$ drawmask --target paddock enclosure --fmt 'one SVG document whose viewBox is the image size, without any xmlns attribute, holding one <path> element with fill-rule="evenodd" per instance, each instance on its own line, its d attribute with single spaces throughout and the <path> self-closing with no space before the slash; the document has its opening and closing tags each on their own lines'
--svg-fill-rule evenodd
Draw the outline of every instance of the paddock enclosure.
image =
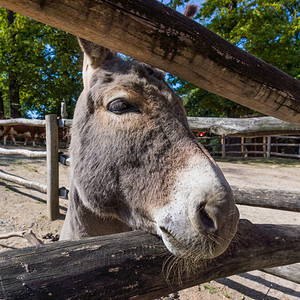
<svg viewBox="0 0 300 300">
<path fill-rule="evenodd" d="M 299 130 L 300 120 L 300 83 L 286 74 L 232 45 L 203 27 L 155 1 L 47 1 L 26 0 L 26 1 L 1 0 L 0 5 L 4 7 L 86 39 L 123 53 L 172 73 L 207 90 L 266 114 L 294 124 L 287 128 L 287 134 Z M 0 258 L 1 287 L 0 292 L 1 298 L 48 297 L 66 298 L 71 297 L 92 297 L 104 299 L 138 297 L 142 299 L 149 299 L 210 280 L 248 271 L 300 262 L 300 227 L 293 225 L 260 225 L 241 220 L 237 235 L 238 243 L 233 244 L 224 254 L 194 271 L 192 276 L 183 272 L 181 276 L 181 281 L 175 280 L 176 274 L 171 273 L 166 281 L 162 269 L 170 257 L 160 240 L 146 233 L 136 232 L 69 242 L 62 242 L 54 244 L 5 252 Z M 58 199 L 57 168 L 58 163 L 57 128 L 47 133 L 48 163 L 55 164 L 48 172 L 49 182 L 57 187 L 47 191 L 50 199 Z M 54 219 L 58 203 L 52 205 L 48 216 Z M 291 207 L 299 206 L 299 198 L 295 197 Z M 268 134 L 273 134 L 279 130 L 269 129 Z M 50 122 L 56 124 L 56 118 L 52 117 Z"/>
</svg>

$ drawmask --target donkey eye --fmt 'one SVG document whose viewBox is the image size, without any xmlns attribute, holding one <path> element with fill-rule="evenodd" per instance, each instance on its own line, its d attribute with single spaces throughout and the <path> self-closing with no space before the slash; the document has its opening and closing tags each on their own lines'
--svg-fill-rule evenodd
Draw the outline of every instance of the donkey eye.
<svg viewBox="0 0 300 300">
<path fill-rule="evenodd" d="M 117 114 L 129 113 L 130 112 L 140 113 L 140 111 L 138 109 L 122 99 L 117 99 L 108 104 L 110 105 L 108 105 L 107 109 L 111 112 Z"/>
</svg>

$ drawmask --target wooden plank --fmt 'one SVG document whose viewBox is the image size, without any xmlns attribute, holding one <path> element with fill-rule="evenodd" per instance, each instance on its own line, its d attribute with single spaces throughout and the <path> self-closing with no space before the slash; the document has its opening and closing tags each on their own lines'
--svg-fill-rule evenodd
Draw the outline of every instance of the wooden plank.
<svg viewBox="0 0 300 300">
<path fill-rule="evenodd" d="M 288 135 L 290 136 L 276 136 L 276 138 L 280 138 L 291 139 L 300 139 L 300 136 L 294 136 Z"/>
<path fill-rule="evenodd" d="M 299 158 L 300 160 L 300 153 L 299 155 L 297 154 L 291 154 L 283 153 L 275 152 L 271 152 L 271 155 L 285 157 L 295 158 Z M 280 144 L 277 145 L 280 146 Z"/>
<path fill-rule="evenodd" d="M 40 158 L 44 158 L 47 156 L 47 152 L 45 151 L 33 151 L 21 149 L 10 149 L 0 148 L 0 154 L 5 155 L 20 155 L 28 157 Z"/>
<path fill-rule="evenodd" d="M 225 158 L 226 156 L 226 136 L 224 136 L 226 135 L 222 136 L 221 142 L 222 146 L 222 158 Z"/>
<path fill-rule="evenodd" d="M 59 158 L 58 151 L 58 135 L 57 114 L 52 114 L 50 115 L 46 115 L 46 138 L 47 160 L 47 214 L 50 221 L 56 220 L 59 216 L 59 167 L 58 162 Z"/>
<path fill-rule="evenodd" d="M 188 117 L 188 123 L 192 131 L 206 131 L 210 133 L 219 135 L 236 136 L 245 136 L 249 137 L 269 135 L 276 134 L 295 134 L 300 133 L 300 127 L 287 122 L 282 121 L 278 119 L 271 117 L 243 118 L 222 118 L 200 117 Z M 59 119 L 58 122 L 59 127 L 71 127 L 73 119 Z M 221 137 L 205 137 L 205 136 L 200 139 L 216 139 Z"/>
<path fill-rule="evenodd" d="M 252 137 L 259 136 L 264 136 L 276 134 L 300 134 L 300 127 L 287 122 L 282 121 L 272 117 L 241 118 L 220 118 L 192 117 L 188 117 L 188 121 L 189 125 L 192 130 L 207 131 L 211 133 L 219 135 Z"/>
<path fill-rule="evenodd" d="M 43 242 L 37 238 L 35 234 L 30 230 L 29 232 L 24 231 L 16 232 L 12 232 L 1 234 L 0 235 L 0 239 L 6 239 L 14 237 L 21 237 L 26 239 L 30 244 L 34 246 L 43 245 Z"/>
<path fill-rule="evenodd" d="M 47 192 L 47 186 L 44 185 L 39 183 L 29 181 L 17 176 L 11 175 L 0 171 L 0 178 L 5 180 L 13 182 L 29 188 L 35 189 L 45 193 Z"/>
<path fill-rule="evenodd" d="M 283 266 L 282 266 L 274 268 L 268 268 L 261 270 L 263 271 L 270 274 L 292 281 L 296 283 L 300 284 L 300 263 L 291 265 Z"/>
<path fill-rule="evenodd" d="M 233 193 L 237 204 L 253 206 L 285 210 L 289 211 L 300 212 L 300 193 L 296 193 L 283 191 L 263 189 L 243 189 L 232 186 Z"/>
<path fill-rule="evenodd" d="M 296 147 L 300 147 L 300 144 L 285 143 L 280 143 L 276 144 L 271 144 L 271 146 L 272 146 L 276 145 L 277 147 L 277 145 L 280 146 Z"/>
<path fill-rule="evenodd" d="M 300 82 L 292 77 L 260 60 L 226 41 L 206 28 L 158 2 L 149 0 L 91 0 L 87 2 L 83 0 L 74 1 L 64 0 L 41 1 L 37 0 L 0 0 L 1 6 L 99 44 L 111 49 L 128 55 L 174 74 L 185 80 L 214 93 L 261 112 L 295 124 L 300 126 Z"/>
<path fill-rule="evenodd" d="M 271 136 L 267 136 L 267 158 L 270 158 L 271 154 Z"/>
<path fill-rule="evenodd" d="M 252 224 L 246 220 L 240 220 L 237 237 L 226 252 L 216 259 L 208 261 L 196 268 L 195 262 L 189 276 L 186 272 L 175 269 L 169 269 L 173 262 L 161 241 L 155 236 L 137 231 L 114 235 L 90 238 L 84 240 L 59 242 L 42 246 L 8 251 L 0 254 L 0 275 L 1 281 L 0 298 L 19 299 L 46 299 L 50 296 L 54 299 L 65 299 L 73 297 L 77 299 L 126 299 L 134 296 L 138 299 L 151 299 L 162 296 L 175 291 L 215 279 L 252 270 L 273 267 L 283 264 L 292 264 L 300 261 L 300 227 L 284 225 L 266 225 Z"/>
<path fill-rule="evenodd" d="M 10 119 L 0 120 L 0 126 L 11 125 L 21 125 L 38 126 L 45 126 L 45 120 L 30 119 L 20 118 L 16 118 L 14 119 Z"/>
</svg>

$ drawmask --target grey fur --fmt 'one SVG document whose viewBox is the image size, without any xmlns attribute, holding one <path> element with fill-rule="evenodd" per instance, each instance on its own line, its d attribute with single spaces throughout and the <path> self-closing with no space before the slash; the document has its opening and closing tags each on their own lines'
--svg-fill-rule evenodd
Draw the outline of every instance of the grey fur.
<svg viewBox="0 0 300 300">
<path fill-rule="evenodd" d="M 140 229 L 163 236 L 160 228 L 168 227 L 176 237 L 176 232 L 168 224 L 162 227 L 156 219 L 155 211 L 171 206 L 171 200 L 180 172 L 188 166 L 191 157 L 196 157 L 197 162 L 203 160 L 205 168 L 210 172 L 220 195 L 220 199 L 214 200 L 223 212 L 222 222 L 228 222 L 225 229 L 219 230 L 220 239 L 216 243 L 194 230 L 191 235 L 186 237 L 186 247 L 192 244 L 198 252 L 210 251 L 218 254 L 227 247 L 236 230 L 238 214 L 233 201 L 231 191 L 221 172 L 207 152 L 197 141 L 189 128 L 181 99 L 173 92 L 163 79 L 163 72 L 136 61 L 125 61 L 108 50 L 86 41 L 80 44 L 85 52 L 85 87 L 77 103 L 73 121 L 70 150 L 72 159 L 71 172 L 71 188 L 68 212 L 61 235 L 61 239 L 75 239 L 83 237 L 115 233 L 135 229 Z M 132 112 L 116 115 L 108 110 L 109 105 L 119 93 L 124 94 L 127 102 L 138 108 L 139 113 Z M 175 213 L 169 217 L 171 223 L 176 223 Z M 178 239 L 185 243 L 182 233 L 178 233 Z M 183 224 L 190 224 L 188 219 Z M 222 250 L 217 244 L 222 243 Z M 190 204 L 192 210 L 195 204 Z M 202 247 L 208 243 L 209 247 Z"/>
</svg>

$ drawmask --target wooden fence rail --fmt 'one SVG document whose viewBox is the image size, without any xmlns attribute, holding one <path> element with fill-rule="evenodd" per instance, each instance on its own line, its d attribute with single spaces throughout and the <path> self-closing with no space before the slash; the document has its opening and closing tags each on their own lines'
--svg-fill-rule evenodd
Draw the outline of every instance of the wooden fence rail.
<svg viewBox="0 0 300 300">
<path fill-rule="evenodd" d="M 46 124 L 45 120 L 30 119 L 20 118 L 14 118 L 10 119 L 0 120 L 0 126 L 11 125 L 22 125 L 39 126 L 45 126 Z"/>
<path fill-rule="evenodd" d="M 8 251 L 0 255 L 0 275 L 1 281 L 0 298 L 9 299 L 65 299 L 70 297 L 96 299 L 127 299 L 131 297 L 138 299 L 153 299 L 181 289 L 212 280 L 257 269 L 274 267 L 280 265 L 295 263 L 300 260 L 300 226 L 268 225 L 251 224 L 248 220 L 240 220 L 236 240 L 224 254 L 213 260 L 208 261 L 197 269 L 194 264 L 190 276 L 183 271 L 179 279 L 177 269 L 169 269 L 168 261 L 172 265 L 172 260 L 162 241 L 152 235 L 136 231 L 75 241 L 58 242 L 53 244 Z"/>
<path fill-rule="evenodd" d="M 29 181 L 17 176 L 11 175 L 0 171 L 0 178 L 9 181 L 14 182 L 21 185 L 26 187 L 35 189 L 45 193 L 47 192 L 47 186 L 39 183 Z"/>
<path fill-rule="evenodd" d="M 300 82 L 292 77 L 238 48 L 204 27 L 169 8 L 157 1 L 143 0 L 130 1 L 126 0 L 90 0 L 87 6 L 85 0 L 70 1 L 64 0 L 41 1 L 37 0 L 0 0 L 0 5 L 4 7 L 36 20 L 58 28 L 134 58 L 174 74 L 185 80 L 214 93 L 261 112 L 300 126 Z"/>
<path fill-rule="evenodd" d="M 300 134 L 300 127 L 294 125 L 290 123 L 282 121 L 278 119 L 271 117 L 240 118 L 221 118 L 199 117 L 188 117 L 188 122 L 191 129 L 197 131 L 204 131 L 218 135 L 223 136 L 243 136 L 247 137 L 264 136 L 279 134 Z"/>
<path fill-rule="evenodd" d="M 28 157 L 47 157 L 47 186 L 26 180 L 22 178 L 1 172 L 0 174 L 0 178 L 17 183 L 21 185 L 39 190 L 39 191 L 47 193 L 47 213 L 48 217 L 51 221 L 57 219 L 59 215 L 59 188 L 58 155 L 58 128 L 57 115 L 55 114 L 45 116 L 45 120 L 25 119 L 22 118 L 18 119 L 10 119 L 0 120 L 0 126 L 11 125 L 19 125 L 42 126 L 46 126 L 46 147 L 47 151 L 34 151 L 15 149 L 6 149 L 0 148 L 0 154 L 11 155 L 24 155 Z"/>
<path fill-rule="evenodd" d="M 283 191 L 281 190 L 257 189 L 244 189 L 232 186 L 234 196 L 236 204 L 244 205 L 260 207 L 276 209 L 289 211 L 300 212 L 300 193 Z"/>
<path fill-rule="evenodd" d="M 20 155 L 28 157 L 41 158 L 46 158 L 47 156 L 47 152 L 45 151 L 33 151 L 21 149 L 10 149 L 0 148 L 0 154 L 3 155 Z"/>
<path fill-rule="evenodd" d="M 203 136 L 198 138 L 200 142 L 204 144 L 208 151 L 213 155 L 222 155 L 222 157 L 226 157 L 228 155 L 237 154 L 246 157 L 250 154 L 258 154 L 261 156 L 269 158 L 272 156 L 279 156 L 283 157 L 300 159 L 300 153 L 299 151 L 300 147 L 300 143 L 285 143 L 283 142 L 271 143 L 271 138 L 275 138 L 280 139 L 284 138 L 287 139 L 297 139 L 297 136 L 271 136 L 263 137 L 264 143 L 258 142 L 244 142 L 246 137 L 242 136 L 240 143 L 229 143 L 226 136 L 215 136 L 211 137 L 207 136 Z M 287 153 L 283 153 L 271 151 L 272 147 L 295 147 L 298 154 Z M 254 146 L 254 148 L 260 145 L 262 150 L 248 150 L 246 146 Z M 206 143 L 207 139 L 208 141 L 215 140 L 221 140 L 221 143 Z M 237 147 L 241 150 L 227 150 L 232 147 Z M 216 150 L 216 148 L 220 148 L 220 151 Z"/>
<path fill-rule="evenodd" d="M 206 131 L 206 132 L 218 135 L 235 136 L 247 136 L 251 137 L 260 136 L 265 136 L 279 134 L 300 134 L 300 127 L 284 121 L 271 117 L 243 118 L 221 118 L 199 117 L 188 117 L 188 123 L 191 129 L 195 131 Z M 72 119 L 59 119 L 58 122 L 59 127 L 72 127 Z M 1 120 L 0 123 L 1 126 Z"/>
</svg>

